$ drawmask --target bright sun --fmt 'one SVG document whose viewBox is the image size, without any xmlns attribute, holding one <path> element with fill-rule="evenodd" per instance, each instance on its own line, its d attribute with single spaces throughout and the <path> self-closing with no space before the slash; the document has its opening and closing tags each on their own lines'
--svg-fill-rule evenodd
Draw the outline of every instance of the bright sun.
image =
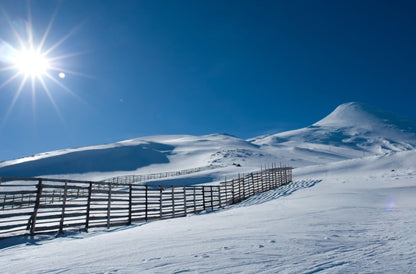
<svg viewBox="0 0 416 274">
<path fill-rule="evenodd" d="M 47 58 L 40 53 L 34 50 L 27 50 L 25 49 L 17 52 L 13 62 L 15 66 L 18 71 L 25 74 L 25 76 L 39 77 L 47 74 L 50 65 Z"/>
<path fill-rule="evenodd" d="M 25 24 L 26 33 L 19 33 L 20 28 L 17 29 L 3 9 L 3 14 L 16 38 L 15 43 L 10 43 L 0 38 L 0 72 L 12 72 L 11 76 L 0 84 L 0 89 L 20 78 L 20 83 L 14 93 L 14 95 L 4 119 L 6 120 L 17 101 L 22 91 L 27 89 L 31 90 L 32 98 L 33 110 L 35 110 L 36 93 L 39 89 L 35 86 L 40 85 L 54 107 L 59 116 L 61 117 L 59 109 L 55 102 L 53 95 L 56 88 L 51 89 L 50 84 L 60 87 L 82 102 L 84 101 L 62 83 L 68 73 L 84 76 L 86 75 L 65 69 L 61 66 L 64 59 L 78 55 L 83 53 L 73 53 L 62 55 L 58 55 L 54 53 L 57 48 L 70 37 L 78 28 L 77 26 L 56 42 L 48 47 L 44 46 L 48 44 L 47 39 L 57 14 L 57 9 L 54 13 L 41 39 L 35 39 L 31 18 L 30 9 L 29 10 L 28 20 Z"/>
</svg>

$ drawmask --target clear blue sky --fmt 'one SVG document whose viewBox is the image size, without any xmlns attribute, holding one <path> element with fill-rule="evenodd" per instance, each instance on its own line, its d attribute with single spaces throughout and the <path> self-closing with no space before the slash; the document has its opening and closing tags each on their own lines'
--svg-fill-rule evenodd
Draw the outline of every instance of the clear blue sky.
<svg viewBox="0 0 416 274">
<path fill-rule="evenodd" d="M 75 29 L 49 56 L 65 56 L 58 63 L 67 72 L 64 79 L 57 77 L 58 71 L 49 72 L 53 78 L 73 92 L 75 96 L 47 77 L 45 81 L 61 117 L 40 84 L 36 84 L 35 97 L 29 82 L 24 88 L 11 108 L 21 77 L 0 89 L 0 161 L 57 149 L 107 143 L 138 137 L 163 134 L 188 134 L 197 135 L 224 132 L 244 138 L 308 126 L 325 116 L 342 102 L 359 101 L 416 119 L 416 1 L 331 1 L 277 1 L 222 1 L 136 0 L 132 1 L 94 0 L 49 1 L 33 0 L 30 5 L 35 44 L 40 41 L 56 9 L 57 14 L 45 43 L 45 48 L 50 47 Z M 28 2 L 20 0 L 0 0 L 0 5 L 16 30 L 23 35 L 28 17 Z M 4 13 L 0 13 L 0 42 L 18 45 Z M 0 71 L 0 85 L 15 72 Z"/>
</svg>

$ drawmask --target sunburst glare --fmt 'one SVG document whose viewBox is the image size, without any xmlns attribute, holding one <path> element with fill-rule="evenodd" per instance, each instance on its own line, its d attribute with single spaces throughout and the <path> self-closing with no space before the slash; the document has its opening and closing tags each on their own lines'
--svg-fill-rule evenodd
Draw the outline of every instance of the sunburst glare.
<svg viewBox="0 0 416 274">
<path fill-rule="evenodd" d="M 73 57 L 82 53 L 73 53 L 62 55 L 54 54 L 55 50 L 72 35 L 74 34 L 78 27 L 74 28 L 51 46 L 43 49 L 57 14 L 57 10 L 54 12 L 42 37 L 38 43 L 35 42 L 34 32 L 30 7 L 28 5 L 28 18 L 25 26 L 25 33 L 19 33 L 10 19 L 7 13 L 3 10 L 2 11 L 15 37 L 15 43 L 0 40 L 0 61 L 3 66 L 0 70 L 0 72 L 12 72 L 10 77 L 0 84 L 0 89 L 20 79 L 18 86 L 14 93 L 13 99 L 4 118 L 3 123 L 7 120 L 19 97 L 24 90 L 31 90 L 33 105 L 33 110 L 35 110 L 35 97 L 38 90 L 43 90 L 46 94 L 58 115 L 63 120 L 58 107 L 53 97 L 49 84 L 53 84 L 58 86 L 79 100 L 83 102 L 77 95 L 59 81 L 67 77 L 67 72 L 84 76 L 79 73 L 73 72 L 64 68 L 61 63 L 63 59 Z M 41 86 L 41 89 L 36 88 L 37 84 Z"/>
<path fill-rule="evenodd" d="M 31 50 L 24 49 L 17 52 L 15 58 L 13 58 L 14 64 L 19 72 L 23 73 L 27 76 L 38 76 L 45 75 L 50 66 L 47 58 L 38 52 L 39 51 Z"/>
</svg>

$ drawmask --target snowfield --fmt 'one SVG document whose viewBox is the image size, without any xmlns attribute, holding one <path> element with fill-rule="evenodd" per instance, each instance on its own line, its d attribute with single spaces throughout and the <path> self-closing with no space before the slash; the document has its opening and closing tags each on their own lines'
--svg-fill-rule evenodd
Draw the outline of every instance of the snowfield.
<svg viewBox="0 0 416 274">
<path fill-rule="evenodd" d="M 53 235 L 11 238 L 0 241 L 0 258 L 1 272 L 8 273 L 248 273 L 416 273 L 416 149 L 415 132 L 411 122 L 352 103 L 340 106 L 334 113 L 312 126 L 301 130 L 260 137 L 245 141 L 228 135 L 154 137 L 151 142 L 170 146 L 167 156 L 168 162 L 145 166 L 135 171 L 139 172 L 164 166 L 168 168 L 188 168 L 188 164 L 194 161 L 196 166 L 206 165 L 214 161 L 221 166 L 207 173 L 211 178 L 224 176 L 236 171 L 247 172 L 266 160 L 285 159 L 296 167 L 293 172 L 294 182 L 280 188 L 253 196 L 243 202 L 214 212 L 103 231 L 72 233 L 57 238 Z M 230 167 L 229 164 L 237 160 L 244 164 L 242 168 Z M 136 145 L 146 142 L 141 139 L 130 140 Z M 356 119 L 369 122 L 354 123 Z"/>
<path fill-rule="evenodd" d="M 212 213 L 151 223 L 101 232 L 73 234 L 57 238 L 49 237 L 18 243 L 14 240 L 2 240 L 3 248 L 0 253 L 0 261 L 3 272 L 64 272 L 83 273 L 87 272 L 102 273 L 163 273 L 200 272 L 223 273 L 310 273 L 322 271 L 326 273 L 364 272 L 411 273 L 416 270 L 416 198 L 415 169 L 416 151 L 398 153 L 378 158 L 371 157 L 301 169 L 292 184 L 250 198 L 240 204 Z"/>
</svg>

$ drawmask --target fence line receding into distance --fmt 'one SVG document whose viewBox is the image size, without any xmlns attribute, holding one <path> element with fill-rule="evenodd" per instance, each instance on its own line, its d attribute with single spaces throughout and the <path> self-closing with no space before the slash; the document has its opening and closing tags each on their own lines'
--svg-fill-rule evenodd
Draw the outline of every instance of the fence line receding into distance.
<svg viewBox="0 0 416 274">
<path fill-rule="evenodd" d="M 239 202 L 255 194 L 277 188 L 292 181 L 292 167 L 272 167 L 214 185 L 176 186 L 153 186 L 104 182 L 99 182 L 37 178 L 0 178 L 0 238 L 28 234 L 33 235 L 43 233 L 60 233 L 71 230 L 83 230 L 87 231 L 92 228 L 107 228 L 162 219 L 181 217 L 191 214 L 214 210 Z"/>
<path fill-rule="evenodd" d="M 108 182 L 119 184 L 127 184 L 144 182 L 154 180 L 178 176 L 187 175 L 207 170 L 215 169 L 221 166 L 209 165 L 205 166 L 193 168 L 174 171 L 171 171 L 155 173 L 139 175 L 130 175 L 120 176 L 109 178 L 101 181 Z"/>
</svg>

